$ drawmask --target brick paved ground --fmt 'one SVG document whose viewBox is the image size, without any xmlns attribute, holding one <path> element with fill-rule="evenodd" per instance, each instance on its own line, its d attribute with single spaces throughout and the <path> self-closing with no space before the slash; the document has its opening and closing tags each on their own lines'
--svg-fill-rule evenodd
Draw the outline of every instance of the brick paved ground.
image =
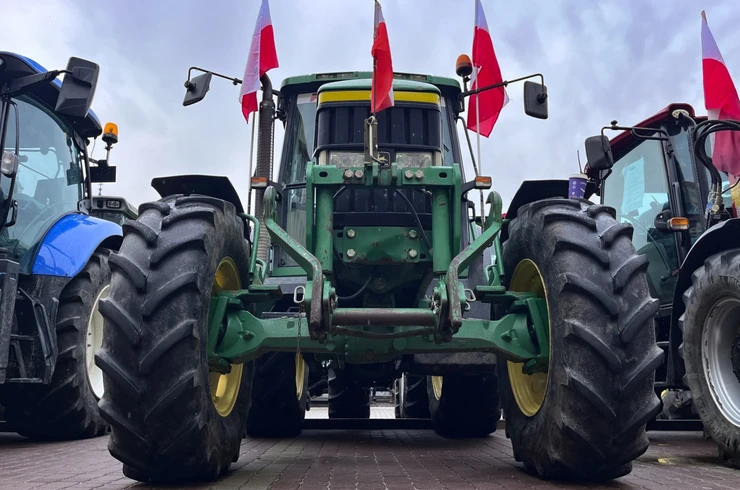
<svg viewBox="0 0 740 490">
<path fill-rule="evenodd" d="M 509 443 L 502 430 L 485 439 L 459 441 L 445 440 L 431 431 L 380 430 L 376 431 L 321 431 L 311 430 L 292 440 L 244 440 L 240 459 L 230 474 L 215 485 L 192 485 L 189 489 L 331 489 L 421 489 L 508 489 L 587 488 L 572 484 L 542 482 L 524 473 L 512 457 Z M 94 489 L 151 488 L 124 478 L 119 465 L 107 452 L 107 437 L 68 443 L 34 443 L 11 434 L 0 434 L 0 489 L 18 490 L 35 489 Z M 740 471 L 719 464 L 714 445 L 704 441 L 699 433 L 653 433 L 651 437 L 651 448 L 636 464 L 632 474 L 610 484 L 589 488 L 645 489 L 740 489 Z"/>
</svg>

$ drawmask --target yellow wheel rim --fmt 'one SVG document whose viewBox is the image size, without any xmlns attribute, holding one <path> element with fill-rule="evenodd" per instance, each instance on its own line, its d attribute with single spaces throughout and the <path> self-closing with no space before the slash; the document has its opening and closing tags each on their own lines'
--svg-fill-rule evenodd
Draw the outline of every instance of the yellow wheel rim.
<svg viewBox="0 0 740 490">
<path fill-rule="evenodd" d="M 433 376 L 431 377 L 433 393 L 436 399 L 439 400 L 441 399 L 443 386 L 443 376 Z"/>
<path fill-rule="evenodd" d="M 302 356 L 296 353 L 295 364 L 295 376 L 296 396 L 299 401 L 302 398 L 304 390 L 304 383 L 305 377 L 306 365 L 305 361 Z"/>
<path fill-rule="evenodd" d="M 525 364 L 508 361 L 507 364 L 510 383 L 515 400 L 522 413 L 529 417 L 534 416 L 540 409 L 544 401 L 548 385 L 548 373 L 523 374 L 522 369 Z M 539 297 L 547 299 L 546 289 L 537 265 L 529 259 L 524 259 L 518 264 L 513 273 L 510 287 L 510 291 L 535 293 Z"/>
<path fill-rule="evenodd" d="M 226 417 L 232 412 L 238 397 L 243 371 L 243 364 L 236 365 L 232 364 L 230 373 L 224 374 L 213 372 L 209 372 L 209 382 L 212 401 L 220 416 Z M 241 289 L 241 283 L 239 273 L 235 262 L 230 257 L 226 257 L 218 264 L 212 287 L 212 296 L 219 292 L 226 291 L 235 291 Z"/>
</svg>

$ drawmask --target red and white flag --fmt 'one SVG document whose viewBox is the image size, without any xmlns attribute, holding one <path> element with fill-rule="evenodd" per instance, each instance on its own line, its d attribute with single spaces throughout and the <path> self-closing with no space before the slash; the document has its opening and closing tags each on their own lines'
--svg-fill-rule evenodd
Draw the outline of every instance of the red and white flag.
<svg viewBox="0 0 740 490">
<path fill-rule="evenodd" d="M 473 90 L 493 85 L 503 81 L 499 65 L 495 53 L 486 18 L 480 0 L 475 0 L 475 23 L 472 53 L 473 74 L 471 88 Z M 485 137 L 490 135 L 502 109 L 508 103 L 509 99 L 504 87 L 495 88 L 470 96 L 467 117 L 467 128 Z"/>
<path fill-rule="evenodd" d="M 242 112 L 247 122 L 249 122 L 249 115 L 258 110 L 257 92 L 260 88 L 260 79 L 268 70 L 279 67 L 268 0 L 262 0 L 261 6 L 253 35 L 240 93 L 240 101 L 242 108 Z"/>
<path fill-rule="evenodd" d="M 710 119 L 725 120 L 729 119 L 740 120 L 740 98 L 717 45 L 708 26 L 705 14 L 702 10 L 702 26 L 701 33 L 702 55 L 703 81 L 705 105 Z M 715 166 L 719 171 L 724 171 L 735 177 L 740 176 L 740 132 L 734 131 L 719 131 L 713 134 L 712 159 Z"/>
<path fill-rule="evenodd" d="M 371 112 L 375 113 L 394 105 L 393 86 L 393 70 L 391 53 L 387 29 L 380 4 L 375 0 L 374 25 L 374 41 L 371 50 L 371 54 L 374 61 L 374 66 L 372 78 L 371 99 Z"/>
</svg>

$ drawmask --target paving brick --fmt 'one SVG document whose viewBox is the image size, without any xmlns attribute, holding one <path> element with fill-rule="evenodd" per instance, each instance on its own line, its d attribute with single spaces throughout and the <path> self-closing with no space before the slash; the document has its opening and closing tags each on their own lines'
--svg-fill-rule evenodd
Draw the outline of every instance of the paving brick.
<svg viewBox="0 0 740 490">
<path fill-rule="evenodd" d="M 226 477 L 213 484 L 183 486 L 189 490 L 205 489 L 234 490 L 240 489 L 301 490 L 384 490 L 403 489 L 424 490 L 447 489 L 544 489 L 577 488 L 681 490 L 686 489 L 740 489 L 740 471 L 720 463 L 714 444 L 704 440 L 699 433 L 650 433 L 651 445 L 647 452 L 635 462 L 632 473 L 618 480 L 600 485 L 578 485 L 567 482 L 546 482 L 529 475 L 513 459 L 509 442 L 501 431 L 486 438 L 467 440 L 442 439 L 431 431 L 389 430 L 331 431 L 306 431 L 294 440 L 244 440 L 240 458 Z M 133 481 L 122 476 L 120 463 L 111 457 L 107 449 L 108 437 L 64 443 L 36 443 L 11 434 L 0 434 L 0 490 L 102 489 L 153 488 Z"/>
</svg>

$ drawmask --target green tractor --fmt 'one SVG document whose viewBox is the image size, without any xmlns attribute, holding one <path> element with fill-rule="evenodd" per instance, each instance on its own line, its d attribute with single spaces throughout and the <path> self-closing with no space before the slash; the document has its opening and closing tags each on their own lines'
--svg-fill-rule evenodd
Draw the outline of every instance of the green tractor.
<svg viewBox="0 0 740 490">
<path fill-rule="evenodd" d="M 126 224 L 109 297 L 99 307 L 107 322 L 97 362 L 105 374 L 105 393 L 99 409 L 112 428 L 109 449 L 128 477 L 145 482 L 216 479 L 238 458 L 242 434 L 269 436 L 297 435 L 302 424 L 311 370 L 327 368 L 332 409 L 351 417 L 364 417 L 368 386 L 408 375 L 427 377 L 429 411 L 439 432 L 454 435 L 481 435 L 495 431 L 502 407 L 515 458 L 540 477 L 607 480 L 626 475 L 649 444 L 644 427 L 662 407 L 653 389 L 655 370 L 664 355 L 655 342 L 653 319 L 657 309 L 630 237 L 632 228 L 617 222 L 614 209 L 581 199 L 563 199 L 568 181 L 526 181 L 503 219 L 501 195 L 489 192 L 485 216 L 476 216 L 470 192 L 492 187 L 488 176 L 465 177 L 456 126 L 463 110 L 471 70 L 462 65 L 463 89 L 455 79 L 398 73 L 394 82 L 395 107 L 370 114 L 371 73 L 359 72 L 318 74 L 286 79 L 278 92 L 263 75 L 255 177 L 255 216 L 245 213 L 235 190 L 226 177 L 193 175 L 156 178 L 151 182 L 163 198 L 141 205 L 138 220 Z M 529 116 L 548 117 L 545 81 L 524 83 L 524 107 Z M 188 80 L 184 106 L 202 100 L 215 73 L 207 72 Z M 274 120 L 283 122 L 285 135 L 277 181 L 272 181 Z"/>
<path fill-rule="evenodd" d="M 665 353 L 665 362 L 656 361 L 656 393 L 667 392 L 665 418 L 690 419 L 698 415 L 706 433 L 717 443 L 721 458 L 740 466 L 740 253 L 740 190 L 730 184 L 727 174 L 717 170 L 712 162 L 709 138 L 719 131 L 740 131 L 739 121 L 718 121 L 696 116 L 691 105 L 674 103 L 635 127 L 620 127 L 615 120 L 598 135 L 585 140 L 589 163 L 585 169 L 600 195 L 601 203 L 617 210 L 619 222 L 633 226 L 633 242 L 639 254 L 633 266 L 646 271 L 651 294 L 660 306 L 656 321 L 657 343 Z M 604 130 L 622 131 L 609 142 Z"/>
</svg>

